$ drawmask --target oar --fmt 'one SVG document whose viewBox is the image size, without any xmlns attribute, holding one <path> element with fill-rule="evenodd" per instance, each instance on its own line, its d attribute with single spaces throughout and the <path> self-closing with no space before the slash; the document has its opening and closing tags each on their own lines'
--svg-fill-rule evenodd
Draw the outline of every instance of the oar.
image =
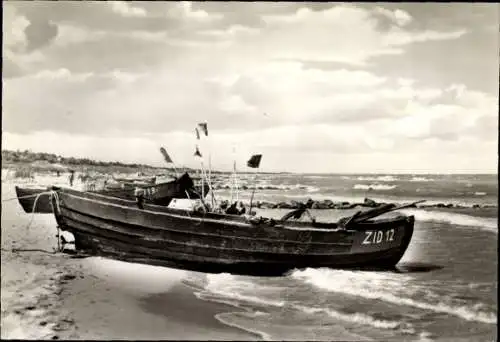
<svg viewBox="0 0 500 342">
<path fill-rule="evenodd" d="M 364 212 L 358 212 L 353 216 L 340 219 L 339 221 L 344 221 L 345 219 L 346 224 L 344 225 L 350 224 L 354 224 L 362 222 L 381 215 L 389 212 L 406 208 L 411 207 L 415 205 L 427 201 L 425 200 L 420 200 L 415 202 L 414 202 L 397 206 L 393 204 L 387 204 L 377 208 Z"/>
</svg>

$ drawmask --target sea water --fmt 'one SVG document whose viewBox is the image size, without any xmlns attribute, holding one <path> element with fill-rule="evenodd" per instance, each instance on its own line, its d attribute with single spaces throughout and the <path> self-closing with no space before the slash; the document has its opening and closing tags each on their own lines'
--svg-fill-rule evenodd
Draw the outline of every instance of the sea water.
<svg viewBox="0 0 500 342">
<path fill-rule="evenodd" d="M 346 340 L 347 335 L 350 340 L 425 341 L 439 340 L 490 341 L 496 340 L 497 311 L 497 263 L 498 215 L 495 211 L 471 207 L 476 206 L 496 206 L 498 199 L 497 175 L 285 175 L 250 175 L 242 176 L 239 185 L 256 185 L 262 189 L 256 191 L 254 200 L 276 201 L 332 199 L 359 202 L 366 197 L 378 200 L 400 202 L 425 199 L 433 203 L 453 204 L 469 208 L 458 212 L 445 208 L 419 209 L 404 209 L 405 214 L 416 215 L 415 231 L 411 244 L 398 266 L 399 272 L 379 272 L 336 270 L 327 268 L 295 270 L 283 277 L 273 278 L 248 277 L 226 274 L 206 275 L 192 272 L 186 282 L 197 289 L 196 295 L 202 300 L 221 302 L 235 305 L 235 311 L 219 314 L 217 318 L 224 323 L 261 334 L 266 339 Z M 323 220 L 338 218 L 339 210 L 319 210 L 314 213 Z M 250 199 L 251 190 L 241 190 L 239 199 Z M 221 198 L 231 195 L 227 189 L 216 191 Z"/>
</svg>

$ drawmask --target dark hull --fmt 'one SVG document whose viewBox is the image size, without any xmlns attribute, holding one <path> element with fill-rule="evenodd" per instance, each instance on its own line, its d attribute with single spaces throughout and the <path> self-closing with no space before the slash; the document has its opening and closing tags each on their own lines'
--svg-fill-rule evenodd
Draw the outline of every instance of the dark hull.
<svg viewBox="0 0 500 342">
<path fill-rule="evenodd" d="M 15 188 L 17 197 L 19 202 L 23 209 L 27 213 L 53 213 L 53 211 L 50 197 L 49 193 L 40 195 L 37 200 L 36 199 L 37 195 L 47 191 L 47 189 L 25 188 L 20 188 L 16 186 Z M 35 199 L 36 201 L 36 206 L 35 205 Z"/>
<path fill-rule="evenodd" d="M 339 229 L 333 224 L 282 223 L 274 224 L 265 223 L 257 224 L 248 223 L 244 217 L 215 214 L 196 214 L 154 205 L 145 205 L 144 209 L 139 209 L 135 202 L 61 188 L 58 192 L 59 204 L 55 217 L 60 227 L 74 234 L 76 248 L 91 255 L 102 256 L 125 261 L 212 273 L 228 272 L 235 274 L 258 275 L 279 275 L 296 268 L 321 267 L 360 269 L 385 269 L 394 267 L 399 261 L 409 245 L 413 232 L 414 218 L 405 216 L 394 219 L 360 223 L 348 230 Z"/>
<path fill-rule="evenodd" d="M 144 200 L 149 203 L 166 206 L 170 203 L 173 198 L 178 198 L 183 199 L 187 198 L 196 199 L 200 198 L 202 193 L 206 196 L 209 190 L 208 184 L 204 184 L 203 191 L 201 186 L 195 186 L 186 190 L 182 185 L 175 181 L 147 186 L 139 187 L 144 190 Z M 136 185 L 126 184 L 125 188 L 97 190 L 92 192 L 109 196 L 122 198 L 129 200 L 135 200 L 135 193 Z"/>
<path fill-rule="evenodd" d="M 201 197 L 200 194 L 202 193 L 201 186 L 195 186 L 194 189 L 184 190 L 175 182 L 166 183 L 149 186 L 144 188 L 145 192 L 144 197 L 146 203 L 167 206 L 173 198 L 188 198 L 196 199 Z M 39 197 L 36 203 L 36 207 L 33 212 L 33 208 L 35 203 L 36 195 L 47 191 L 47 189 L 25 188 L 16 187 L 16 194 L 19 202 L 23 209 L 27 213 L 53 213 L 52 207 L 49 194 L 44 194 Z M 135 190 L 135 186 L 128 186 L 121 189 L 109 189 L 90 191 L 89 192 L 120 198 L 132 201 L 136 201 Z M 205 197 L 209 190 L 209 187 L 205 183 L 203 193 Z"/>
<path fill-rule="evenodd" d="M 202 193 L 206 196 L 209 190 L 208 184 L 204 184 L 203 191 L 201 186 L 196 186 L 192 189 L 184 190 L 178 183 L 174 182 L 165 183 L 151 186 L 144 188 L 145 192 L 145 199 L 149 202 L 158 205 L 168 205 L 173 198 L 178 198 L 183 199 L 187 198 L 196 199 L 200 198 Z"/>
</svg>

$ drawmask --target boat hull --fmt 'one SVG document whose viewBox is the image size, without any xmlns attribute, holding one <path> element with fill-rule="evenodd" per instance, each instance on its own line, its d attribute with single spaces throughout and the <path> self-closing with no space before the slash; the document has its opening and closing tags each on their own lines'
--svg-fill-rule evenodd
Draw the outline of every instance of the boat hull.
<svg viewBox="0 0 500 342">
<path fill-rule="evenodd" d="M 399 261 L 409 245 L 413 232 L 414 218 L 405 216 L 399 218 L 361 223 L 347 230 L 336 227 L 320 228 L 305 224 L 276 222 L 250 223 L 244 217 L 215 214 L 199 214 L 147 204 L 141 210 L 134 201 L 65 189 L 58 189 L 55 217 L 60 227 L 74 234 L 76 249 L 91 255 L 100 256 L 126 261 L 211 273 L 229 272 L 235 274 L 269 276 L 282 274 L 293 269 L 311 267 L 362 269 L 386 269 L 394 267 Z"/>
<path fill-rule="evenodd" d="M 137 184 L 123 183 L 124 188 L 105 189 L 92 192 L 130 200 L 136 200 L 135 189 L 139 186 L 143 191 L 143 196 L 145 201 L 153 204 L 167 206 L 173 198 L 185 199 L 186 198 L 197 199 L 201 197 L 201 194 L 206 195 L 209 190 L 209 186 L 204 183 L 202 191 L 202 186 L 195 186 L 192 181 L 191 177 L 187 174 L 185 174 L 180 178 L 173 181 L 164 183 L 138 186 Z"/>
<path fill-rule="evenodd" d="M 16 186 L 15 189 L 18 200 L 21 206 L 26 213 L 52 214 L 53 212 L 50 195 L 47 189 L 39 188 L 21 188 Z"/>
<path fill-rule="evenodd" d="M 187 187 L 176 181 L 169 182 L 142 187 L 144 191 L 144 199 L 146 203 L 152 203 L 158 205 L 167 206 L 173 198 L 188 198 L 196 199 L 200 198 L 202 193 L 205 197 L 209 190 L 208 184 L 204 184 L 203 191 L 201 186 L 195 186 L 189 183 Z M 17 186 L 15 188 L 18 200 L 23 209 L 27 213 L 53 213 L 52 207 L 49 194 L 43 194 L 38 197 L 35 208 L 35 200 L 37 195 L 47 191 L 47 189 L 41 188 L 21 188 Z M 131 201 L 136 201 L 136 197 L 135 193 L 136 185 L 127 184 L 122 188 L 113 188 L 101 190 L 93 190 L 89 192 L 125 199 Z M 189 176 L 185 175 L 183 177 L 189 178 Z"/>
<path fill-rule="evenodd" d="M 203 193 L 205 196 L 209 190 L 209 186 L 206 184 L 204 184 L 202 192 L 202 186 L 194 186 L 194 189 L 190 188 L 187 190 L 183 191 L 182 187 L 178 183 L 174 182 L 169 182 L 156 185 L 150 186 L 144 188 L 146 201 L 158 205 L 163 205 L 165 206 L 169 204 L 173 198 L 178 198 L 183 199 L 188 198 L 195 199 L 199 199 Z"/>
</svg>

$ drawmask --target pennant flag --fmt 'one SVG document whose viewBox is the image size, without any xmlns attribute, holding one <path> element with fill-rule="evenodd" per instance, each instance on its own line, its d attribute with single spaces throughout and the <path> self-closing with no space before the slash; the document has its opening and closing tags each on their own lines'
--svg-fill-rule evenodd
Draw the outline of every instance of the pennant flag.
<svg viewBox="0 0 500 342">
<path fill-rule="evenodd" d="M 198 141 L 200 138 L 200 136 L 198 128 L 195 128 L 195 131 L 197 139 Z"/>
<path fill-rule="evenodd" d="M 170 157 L 166 151 L 165 148 L 162 147 L 161 146 L 160 151 L 164 157 L 165 161 L 168 163 L 173 163 L 172 159 Z"/>
<path fill-rule="evenodd" d="M 261 154 L 257 155 L 252 155 L 252 157 L 248 160 L 247 165 L 248 167 L 253 168 L 257 168 L 259 167 L 262 156 Z"/>
<path fill-rule="evenodd" d="M 207 123 L 199 123 L 198 125 L 205 135 L 206 136 L 208 136 L 208 128 Z"/>
<path fill-rule="evenodd" d="M 195 150 L 194 156 L 202 157 L 202 156 L 199 150 L 198 146 L 196 146 L 196 152 Z"/>
</svg>

